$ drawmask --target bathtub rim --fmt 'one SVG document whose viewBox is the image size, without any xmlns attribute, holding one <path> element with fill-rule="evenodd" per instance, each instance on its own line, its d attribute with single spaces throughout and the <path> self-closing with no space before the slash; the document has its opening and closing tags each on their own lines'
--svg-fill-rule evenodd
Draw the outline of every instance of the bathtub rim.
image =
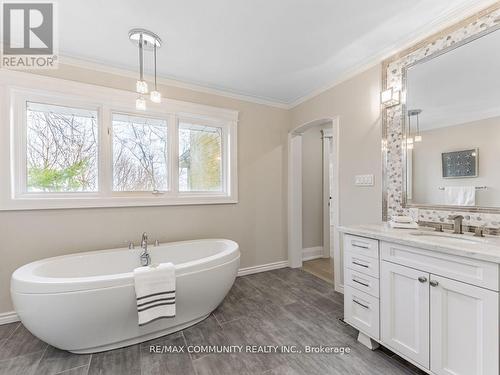
<svg viewBox="0 0 500 375">
<path fill-rule="evenodd" d="M 41 276 L 34 274 L 34 270 L 39 266 L 48 262 L 66 258 L 84 256 L 100 253 L 114 253 L 136 251 L 125 248 L 116 248 L 73 253 L 41 259 L 24 265 L 16 269 L 11 276 L 10 289 L 11 293 L 31 294 L 66 293 L 82 291 L 90 291 L 98 289 L 123 286 L 129 284 L 133 284 L 133 269 L 128 272 L 111 274 L 79 277 L 55 277 Z M 240 256 L 239 245 L 233 240 L 218 238 L 190 240 L 170 242 L 162 244 L 161 246 L 178 245 L 185 245 L 194 243 L 213 242 L 224 242 L 228 247 L 215 254 L 175 265 L 176 271 L 176 275 L 180 277 L 184 275 L 209 269 L 228 263 L 239 260 Z"/>
</svg>

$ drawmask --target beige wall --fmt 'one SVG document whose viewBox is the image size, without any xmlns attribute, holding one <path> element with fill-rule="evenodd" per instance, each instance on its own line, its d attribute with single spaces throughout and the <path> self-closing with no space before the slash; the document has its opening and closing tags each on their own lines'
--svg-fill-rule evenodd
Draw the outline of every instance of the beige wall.
<svg viewBox="0 0 500 375">
<path fill-rule="evenodd" d="M 246 267 L 287 260 L 286 239 L 286 208 L 287 134 L 290 129 L 315 119 L 340 116 L 339 150 L 340 154 L 340 224 L 381 222 L 381 128 L 379 103 L 380 81 L 380 66 L 377 66 L 305 102 L 290 111 L 228 98 L 172 87 L 161 87 L 161 91 L 169 98 L 222 107 L 240 111 L 238 134 L 239 203 L 226 205 L 84 209 L 0 212 L 1 261 L 0 266 L 0 313 L 12 310 L 9 292 L 9 277 L 17 267 L 34 260 L 69 253 L 122 246 L 126 240 L 138 240 L 141 231 L 148 231 L 151 237 L 166 241 L 211 237 L 225 237 L 239 242 L 242 253 L 241 266 Z M 46 71 L 42 74 L 99 85 L 128 90 L 134 87 L 134 79 L 74 67 L 62 66 L 58 71 Z M 368 173 L 375 174 L 375 187 L 357 188 L 353 186 L 354 175 Z"/>
<path fill-rule="evenodd" d="M 339 157 L 339 202 L 332 201 L 332 204 L 339 204 L 339 224 L 344 225 L 368 223 L 377 223 L 382 221 L 381 125 L 379 96 L 381 89 L 381 66 L 378 65 L 330 89 L 292 109 L 290 130 L 314 120 L 339 117 L 339 137 L 338 141 Z M 354 187 L 354 177 L 358 174 L 374 174 L 376 184 L 372 187 Z M 340 248 L 340 260 L 336 267 L 340 271 L 339 280 L 343 280 L 343 252 Z M 302 236 L 310 236 L 304 232 Z"/>
<path fill-rule="evenodd" d="M 303 133 L 302 138 L 302 208 L 303 248 L 317 247 L 323 245 L 323 183 L 322 146 L 321 131 L 320 127 L 315 127 Z"/>
<path fill-rule="evenodd" d="M 339 116 L 339 160 L 340 220 L 341 225 L 362 223 L 381 222 L 382 202 L 381 137 L 381 126 L 379 96 L 381 89 L 381 69 L 378 65 L 358 75 L 299 105 L 291 110 L 291 118 L 290 129 L 314 120 L 331 117 Z M 354 187 L 354 178 L 355 174 L 375 174 L 375 187 Z"/>
<path fill-rule="evenodd" d="M 230 238 L 238 242 L 242 251 L 241 267 L 246 267 L 286 260 L 286 144 L 289 112 L 285 110 L 188 90 L 171 87 L 160 87 L 163 94 L 170 98 L 232 109 L 240 111 L 238 129 L 239 203 L 225 205 L 151 207 L 25 211 L 0 212 L 1 259 L 0 264 L 0 313 L 12 310 L 9 292 L 9 281 L 11 273 L 18 267 L 34 260 L 69 253 L 122 246 L 126 240 L 138 241 L 142 231 L 150 232 L 150 238 L 168 241 L 212 237 Z M 42 72 L 47 75 L 126 90 L 131 90 L 135 86 L 134 79 L 72 67 L 63 66 L 58 70 Z"/>
<path fill-rule="evenodd" d="M 500 159 L 498 152 L 500 148 L 500 117 L 495 117 L 456 126 L 430 130 L 421 133 L 423 138 L 422 142 L 414 143 L 413 156 L 413 202 L 423 204 L 445 204 L 444 197 L 444 191 L 439 190 L 439 187 L 452 186 L 487 186 L 488 190 L 477 190 L 476 195 L 476 204 L 485 207 L 500 207 L 500 175 L 499 171 Z M 470 149 L 478 147 L 479 175 L 475 178 L 460 178 L 446 179 L 442 177 L 441 153 L 456 150 Z"/>
</svg>

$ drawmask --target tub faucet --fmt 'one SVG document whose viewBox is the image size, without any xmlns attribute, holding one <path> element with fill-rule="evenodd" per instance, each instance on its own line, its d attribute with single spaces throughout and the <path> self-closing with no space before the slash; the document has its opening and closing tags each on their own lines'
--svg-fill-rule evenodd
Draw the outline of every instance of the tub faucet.
<svg viewBox="0 0 500 375">
<path fill-rule="evenodd" d="M 143 251 L 140 256 L 141 266 L 146 266 L 150 265 L 151 261 L 150 254 L 149 256 L 148 249 L 148 237 L 146 232 L 145 231 L 142 235 L 141 243 L 141 247 Z"/>
<path fill-rule="evenodd" d="M 450 215 L 448 218 L 449 220 L 453 220 L 454 222 L 454 234 L 463 234 L 463 222 L 464 216 L 460 215 Z"/>
</svg>

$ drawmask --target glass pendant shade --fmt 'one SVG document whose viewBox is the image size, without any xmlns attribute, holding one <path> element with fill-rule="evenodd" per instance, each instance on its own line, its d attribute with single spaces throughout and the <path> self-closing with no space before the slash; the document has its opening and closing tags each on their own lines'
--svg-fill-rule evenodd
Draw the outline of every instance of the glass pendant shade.
<svg viewBox="0 0 500 375">
<path fill-rule="evenodd" d="M 155 103 L 161 103 L 161 101 L 162 97 L 160 92 L 156 90 L 154 90 L 150 92 L 150 100 Z"/>
<path fill-rule="evenodd" d="M 146 94 L 148 91 L 148 85 L 146 81 L 142 80 L 138 80 L 136 83 L 136 91 L 141 94 Z"/>
<path fill-rule="evenodd" d="M 146 110 L 146 101 L 142 96 L 136 99 L 136 109 L 139 110 Z"/>
</svg>

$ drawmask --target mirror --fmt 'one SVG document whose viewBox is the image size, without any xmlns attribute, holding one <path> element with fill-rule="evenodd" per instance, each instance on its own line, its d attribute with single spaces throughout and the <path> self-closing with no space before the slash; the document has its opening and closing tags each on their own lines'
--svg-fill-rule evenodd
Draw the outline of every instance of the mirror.
<svg viewBox="0 0 500 375">
<path fill-rule="evenodd" d="M 407 206 L 445 206 L 474 209 L 481 208 L 500 208 L 500 31 L 495 31 L 420 61 L 406 68 L 404 77 L 406 98 L 404 109 L 404 135 L 403 148 L 405 157 L 404 164 L 404 185 L 405 201 Z"/>
</svg>

